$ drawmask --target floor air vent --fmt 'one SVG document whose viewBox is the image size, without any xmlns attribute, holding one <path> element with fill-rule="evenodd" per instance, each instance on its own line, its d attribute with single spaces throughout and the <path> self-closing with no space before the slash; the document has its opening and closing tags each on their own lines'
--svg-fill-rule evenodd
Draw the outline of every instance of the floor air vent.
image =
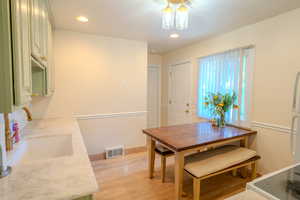
<svg viewBox="0 0 300 200">
<path fill-rule="evenodd" d="M 107 148 L 105 149 L 106 155 L 106 159 L 110 159 L 116 157 L 125 155 L 124 154 L 124 146 L 116 146 L 118 147 Z"/>
</svg>

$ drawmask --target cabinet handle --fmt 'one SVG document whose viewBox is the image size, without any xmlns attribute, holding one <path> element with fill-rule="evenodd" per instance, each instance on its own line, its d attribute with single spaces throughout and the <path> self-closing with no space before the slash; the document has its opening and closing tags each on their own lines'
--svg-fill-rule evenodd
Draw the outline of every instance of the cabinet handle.
<svg viewBox="0 0 300 200">
<path fill-rule="evenodd" d="M 299 115 L 297 115 L 293 117 L 292 120 L 291 131 L 290 135 L 290 139 L 291 145 L 290 144 L 292 155 L 293 153 L 293 157 L 295 154 L 295 149 L 294 140 L 295 134 L 297 134 L 297 132 L 295 133 L 294 129 L 295 125 L 296 119 L 300 117 Z"/>
<path fill-rule="evenodd" d="M 296 100 L 298 91 L 298 87 L 300 78 L 300 72 L 297 73 L 295 84 L 294 87 L 293 105 L 293 111 L 296 112 L 297 112 L 296 107 L 297 106 L 296 103 L 297 105 Z"/>
<path fill-rule="evenodd" d="M 40 57 L 40 58 L 45 61 L 47 61 L 47 57 L 43 56 Z"/>
</svg>

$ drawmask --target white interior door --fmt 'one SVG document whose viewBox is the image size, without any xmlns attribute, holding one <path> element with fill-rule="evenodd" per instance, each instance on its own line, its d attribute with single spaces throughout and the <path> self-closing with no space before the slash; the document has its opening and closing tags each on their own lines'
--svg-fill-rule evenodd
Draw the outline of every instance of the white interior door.
<svg viewBox="0 0 300 200">
<path fill-rule="evenodd" d="M 190 123 L 192 118 L 191 115 L 191 64 L 189 62 L 170 66 L 169 69 L 169 96 L 168 101 L 169 99 L 168 110 L 168 125 L 172 125 Z"/>
<path fill-rule="evenodd" d="M 147 119 L 147 124 L 148 128 L 160 127 L 159 126 L 159 95 L 160 97 L 159 92 L 160 91 L 159 84 L 159 67 L 148 67 L 148 89 L 147 96 L 148 94 L 147 112 L 148 110 Z"/>
</svg>

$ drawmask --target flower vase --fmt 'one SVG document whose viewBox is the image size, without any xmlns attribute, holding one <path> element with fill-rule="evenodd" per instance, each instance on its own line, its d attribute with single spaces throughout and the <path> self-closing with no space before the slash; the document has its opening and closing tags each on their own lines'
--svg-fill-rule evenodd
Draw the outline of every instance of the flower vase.
<svg viewBox="0 0 300 200">
<path fill-rule="evenodd" d="M 217 119 L 216 120 L 217 127 L 221 127 L 219 128 L 225 127 L 226 123 L 225 122 L 225 115 L 219 115 Z"/>
</svg>

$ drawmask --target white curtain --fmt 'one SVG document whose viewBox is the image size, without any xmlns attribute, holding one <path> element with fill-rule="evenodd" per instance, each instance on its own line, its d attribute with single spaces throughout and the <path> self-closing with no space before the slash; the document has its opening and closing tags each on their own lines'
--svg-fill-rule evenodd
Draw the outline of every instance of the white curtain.
<svg viewBox="0 0 300 200">
<path fill-rule="evenodd" d="M 242 49 L 237 49 L 221 53 L 199 59 L 199 74 L 198 97 L 198 116 L 206 118 L 212 118 L 211 113 L 206 109 L 204 104 L 206 96 L 210 93 L 220 93 L 224 94 L 230 92 L 235 92 L 239 99 L 240 95 L 239 93 L 241 85 L 240 83 L 242 76 L 241 77 L 242 67 Z M 239 120 L 239 111 L 233 110 L 228 111 L 226 115 L 226 120 L 229 122 L 233 122 Z M 237 99 L 237 100 L 238 103 L 241 100 Z"/>
</svg>

